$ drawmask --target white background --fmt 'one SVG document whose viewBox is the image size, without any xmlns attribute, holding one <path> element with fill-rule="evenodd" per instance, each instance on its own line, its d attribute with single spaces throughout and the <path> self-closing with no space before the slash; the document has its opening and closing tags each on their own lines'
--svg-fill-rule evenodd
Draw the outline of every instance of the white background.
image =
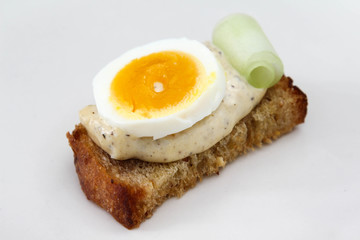
<svg viewBox="0 0 360 240">
<path fill-rule="evenodd" d="M 360 239 L 360 99 L 360 8 L 359 1 L 288 1 L 284 0 L 260 1 L 223 0 L 219 1 L 64 1 L 35 1 L 0 0 L 0 138 L 1 154 L 0 177 L 0 239 L 141 239 L 278 239 Z M 86 199 L 80 188 L 73 164 L 73 155 L 64 135 L 78 122 L 78 111 L 86 105 L 94 103 L 91 84 L 93 76 L 107 63 L 132 47 L 168 37 L 186 37 L 202 41 L 210 40 L 213 27 L 218 20 L 233 12 L 247 13 L 255 17 L 262 26 L 284 63 L 285 71 L 308 96 L 309 103 L 307 121 L 290 134 L 239 159 L 222 170 L 219 175 L 207 178 L 179 199 L 171 199 L 157 209 L 152 218 L 144 222 L 137 230 L 128 231 L 107 213 Z"/>
</svg>

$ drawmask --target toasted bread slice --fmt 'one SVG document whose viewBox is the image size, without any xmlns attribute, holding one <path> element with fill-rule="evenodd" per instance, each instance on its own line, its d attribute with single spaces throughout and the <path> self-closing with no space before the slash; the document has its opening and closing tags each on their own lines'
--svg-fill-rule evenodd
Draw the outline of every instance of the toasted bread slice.
<svg viewBox="0 0 360 240">
<path fill-rule="evenodd" d="M 215 174 L 228 163 L 257 146 L 267 143 L 292 130 L 296 125 L 304 122 L 307 110 L 307 97 L 301 90 L 292 84 L 292 80 L 287 77 L 283 77 L 280 82 L 268 90 L 261 102 L 243 119 L 237 123 L 231 133 L 208 150 L 171 163 L 152 163 L 134 159 L 119 161 L 113 159 L 90 139 L 85 128 L 80 123 L 71 134 L 67 133 L 70 145 L 73 149 L 76 169 L 82 189 L 89 200 L 93 201 L 111 214 L 119 222 L 129 229 L 137 227 L 147 218 L 151 216 L 156 207 L 160 205 L 167 199 L 174 196 L 179 197 L 192 187 L 205 176 Z"/>
</svg>

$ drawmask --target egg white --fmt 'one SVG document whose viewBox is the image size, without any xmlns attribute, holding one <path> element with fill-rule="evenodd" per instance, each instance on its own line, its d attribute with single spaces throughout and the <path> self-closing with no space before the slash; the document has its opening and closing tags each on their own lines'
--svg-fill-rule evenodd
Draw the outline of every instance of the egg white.
<svg viewBox="0 0 360 240">
<path fill-rule="evenodd" d="M 123 130 L 137 137 L 152 137 L 156 139 L 185 130 L 212 113 L 219 105 L 224 97 L 226 85 L 226 79 L 224 71 L 211 51 L 204 45 L 198 41 L 183 38 L 179 39 L 166 39 L 147 44 L 133 49 L 126 52 L 103 68 L 95 77 L 93 81 L 93 88 L 96 105 L 99 113 L 108 123 Z M 117 73 L 124 67 L 133 60 L 154 53 L 163 51 L 180 51 L 191 55 L 199 60 L 203 65 L 206 73 L 205 77 L 215 73 L 216 78 L 212 84 L 208 86 L 207 90 L 190 105 L 188 107 L 170 115 L 158 118 L 135 120 L 126 118 L 118 113 L 110 101 L 110 86 Z"/>
</svg>

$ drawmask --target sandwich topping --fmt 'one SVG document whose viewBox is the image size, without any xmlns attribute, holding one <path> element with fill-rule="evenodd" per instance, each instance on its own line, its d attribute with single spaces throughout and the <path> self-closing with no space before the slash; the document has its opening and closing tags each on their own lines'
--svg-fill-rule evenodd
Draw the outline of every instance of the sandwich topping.
<svg viewBox="0 0 360 240">
<path fill-rule="evenodd" d="M 205 151 L 230 133 L 237 122 L 244 117 L 259 103 L 267 89 L 256 88 L 250 85 L 245 78 L 238 73 L 228 62 L 221 50 L 209 43 L 207 46 L 216 58 L 225 73 L 226 79 L 226 83 L 225 92 L 220 104 L 215 110 L 190 127 L 183 130 L 155 140 L 151 137 L 138 137 L 121 128 L 115 126 L 99 114 L 96 106 L 92 105 L 86 107 L 80 111 L 80 121 L 84 125 L 93 141 L 109 154 L 113 159 L 123 160 L 135 158 L 151 162 L 172 162 L 186 157 L 192 154 Z"/>
<path fill-rule="evenodd" d="M 114 159 L 123 160 L 134 158 L 152 162 L 171 162 L 207 150 L 231 132 L 237 122 L 247 115 L 260 101 L 268 88 L 277 83 L 283 74 L 283 64 L 259 25 L 252 17 L 242 14 L 235 14 L 225 18 L 217 24 L 213 32 L 213 45 L 209 43 L 205 45 L 197 41 L 185 39 L 169 39 L 156 42 L 130 50 L 106 66 L 94 79 L 94 91 L 96 106 L 85 107 L 80 113 L 80 120 L 87 130 L 90 137 Z"/>
</svg>

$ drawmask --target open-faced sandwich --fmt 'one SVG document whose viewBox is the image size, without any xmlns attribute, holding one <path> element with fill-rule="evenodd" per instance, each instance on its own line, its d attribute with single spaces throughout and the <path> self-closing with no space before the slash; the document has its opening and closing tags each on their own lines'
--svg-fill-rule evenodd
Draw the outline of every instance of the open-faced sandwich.
<svg viewBox="0 0 360 240">
<path fill-rule="evenodd" d="M 171 197 L 175 196 L 179 197 L 205 176 L 216 173 L 229 162 L 257 146 L 267 143 L 290 131 L 298 124 L 304 122 L 307 109 L 307 99 L 305 94 L 293 84 L 292 80 L 284 75 L 282 62 L 256 21 L 247 15 L 236 14 L 223 19 L 214 29 L 212 43 L 202 43 L 184 38 L 157 41 L 128 51 L 104 67 L 94 78 L 93 84 L 96 106 L 90 105 L 80 111 L 80 122 L 72 133 L 67 133 L 70 145 L 73 149 L 76 169 L 82 188 L 86 196 L 111 214 L 118 221 L 129 229 L 139 226 L 142 221 L 151 216 L 155 208 Z"/>
</svg>

